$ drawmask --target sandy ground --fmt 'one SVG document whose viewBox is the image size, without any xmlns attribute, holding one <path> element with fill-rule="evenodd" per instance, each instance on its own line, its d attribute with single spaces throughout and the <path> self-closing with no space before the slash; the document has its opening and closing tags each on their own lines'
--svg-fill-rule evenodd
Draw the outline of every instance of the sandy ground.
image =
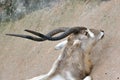
<svg viewBox="0 0 120 80">
<path fill-rule="evenodd" d="M 1 26 L 0 35 L 0 80 L 23 80 L 37 76 L 41 74 L 47 73 L 51 67 L 53 63 L 57 57 L 62 51 L 56 51 L 55 52 L 54 47 L 58 42 L 53 42 L 45 41 L 44 43 L 31 41 L 29 40 L 18 38 L 10 37 L 3 35 L 6 33 L 15 33 L 28 34 L 23 30 L 26 29 L 30 29 L 41 32 L 45 33 L 55 28 L 60 27 L 67 26 L 65 27 L 71 26 L 69 27 L 76 26 L 85 26 L 90 28 L 103 29 L 105 32 L 105 38 L 97 44 L 93 50 L 92 54 L 92 58 L 94 63 L 94 67 L 92 71 L 91 75 L 93 78 L 93 80 L 119 80 L 120 78 L 120 32 L 119 34 L 120 26 L 120 0 L 112 0 L 100 2 L 94 2 L 86 4 L 81 4 L 76 1 L 72 3 L 68 1 L 69 2 L 65 2 L 61 0 L 61 2 L 60 3 L 55 5 L 52 9 L 46 9 L 34 12 L 32 14 L 28 15 L 23 19 L 19 21 L 17 21 L 13 23 L 9 23 L 6 25 Z"/>
</svg>

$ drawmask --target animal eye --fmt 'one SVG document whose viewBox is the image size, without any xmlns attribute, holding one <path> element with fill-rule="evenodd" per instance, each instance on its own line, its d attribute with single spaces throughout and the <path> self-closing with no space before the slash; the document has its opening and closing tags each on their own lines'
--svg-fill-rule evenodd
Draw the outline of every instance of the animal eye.
<svg viewBox="0 0 120 80">
<path fill-rule="evenodd" d="M 88 35 L 88 32 L 86 32 L 85 35 Z"/>
</svg>

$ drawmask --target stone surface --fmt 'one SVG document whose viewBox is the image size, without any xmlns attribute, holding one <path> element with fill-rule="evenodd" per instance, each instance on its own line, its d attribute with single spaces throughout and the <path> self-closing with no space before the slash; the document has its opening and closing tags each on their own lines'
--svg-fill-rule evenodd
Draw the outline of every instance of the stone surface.
<svg viewBox="0 0 120 80">
<path fill-rule="evenodd" d="M 119 34 L 120 26 L 120 0 L 114 0 L 104 1 L 100 3 L 96 2 L 94 3 L 82 4 L 77 1 L 73 1 L 73 2 L 68 1 L 64 2 L 64 0 L 63 0 L 50 9 L 42 10 L 37 11 L 26 16 L 22 19 L 13 23 L 8 23 L 5 25 L 1 25 L 0 28 L 0 76 L 0 80 L 23 80 L 37 76 L 48 72 L 50 69 L 53 63 L 57 57 L 61 52 L 62 51 L 56 51 L 55 52 L 54 47 L 58 42 L 51 42 L 47 41 L 40 43 L 42 42 L 36 42 L 24 39 L 12 37 L 5 36 L 6 33 L 12 33 L 29 34 L 25 32 L 24 33 L 24 29 L 29 29 L 44 33 L 46 33 L 50 30 L 54 29 L 58 27 L 66 27 L 71 26 L 69 27 L 78 26 L 85 26 L 91 28 L 101 29 L 105 31 L 105 35 L 104 39 L 99 42 L 95 47 L 93 50 L 92 54 L 92 58 L 94 63 L 94 67 L 91 74 L 93 80 L 119 80 L 120 78 L 120 48 L 120 32 Z"/>
</svg>

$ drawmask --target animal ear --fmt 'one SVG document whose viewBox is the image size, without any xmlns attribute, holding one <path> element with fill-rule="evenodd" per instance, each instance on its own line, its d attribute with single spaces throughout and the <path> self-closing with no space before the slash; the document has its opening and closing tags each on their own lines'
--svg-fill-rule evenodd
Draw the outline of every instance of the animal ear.
<svg viewBox="0 0 120 80">
<path fill-rule="evenodd" d="M 94 33 L 89 30 L 91 29 L 87 29 L 87 31 L 90 37 L 93 38 L 95 37 Z"/>
<path fill-rule="evenodd" d="M 98 39 L 102 39 L 104 36 L 104 32 L 102 30 L 99 34 Z"/>
<path fill-rule="evenodd" d="M 75 39 L 73 45 L 79 46 L 81 43 L 81 41 L 77 39 L 76 41 Z"/>
<path fill-rule="evenodd" d="M 65 48 L 65 44 L 66 45 L 68 41 L 66 40 L 64 41 L 63 41 L 59 43 L 55 46 L 55 50 L 59 50 L 63 48 L 64 46 Z"/>
</svg>

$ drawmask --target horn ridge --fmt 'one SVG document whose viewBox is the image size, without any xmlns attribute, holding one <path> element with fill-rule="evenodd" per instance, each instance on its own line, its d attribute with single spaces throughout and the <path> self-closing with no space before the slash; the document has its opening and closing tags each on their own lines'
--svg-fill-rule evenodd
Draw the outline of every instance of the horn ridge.
<svg viewBox="0 0 120 80">
<path fill-rule="evenodd" d="M 12 36 L 19 37 L 28 39 L 36 41 L 44 41 L 44 39 L 31 36 L 27 35 L 15 34 L 7 34 L 5 35 Z"/>
<path fill-rule="evenodd" d="M 65 32 L 68 28 L 69 29 L 68 27 L 60 27 L 62 28 L 55 29 L 46 34 L 44 37 L 44 35 L 41 34 L 41 33 L 30 30 L 26 29 L 24 31 L 31 33 L 39 37 L 43 37 L 41 38 L 39 38 L 27 35 L 15 34 L 7 34 L 5 35 L 12 36 L 19 37 L 28 39 L 36 41 L 44 41 L 48 39 L 45 37 L 46 36 L 50 37 L 49 38 L 61 32 Z"/>
<path fill-rule="evenodd" d="M 40 37 L 41 37 L 48 40 L 53 41 L 59 40 L 64 38 L 73 33 L 75 34 L 79 33 L 83 30 L 84 30 L 88 29 L 84 27 L 73 27 L 75 28 L 71 28 L 67 30 L 62 34 L 56 37 L 52 37 L 48 36 L 45 35 L 40 33 Z"/>
<path fill-rule="evenodd" d="M 39 38 L 27 35 L 13 34 L 6 34 L 6 35 L 18 37 L 25 38 L 36 41 L 46 41 L 44 40 L 56 41 L 64 38 L 73 33 L 76 34 L 80 33 L 82 30 L 86 30 L 88 28 L 84 27 L 75 27 L 71 28 L 63 27 L 64 28 L 55 29 L 51 31 L 47 34 L 45 35 L 41 33 L 26 29 L 25 30 L 25 31 L 33 34 L 39 37 L 42 37 L 40 38 Z M 53 37 L 55 35 L 58 33 L 60 33 L 61 32 L 65 32 L 61 34 L 61 35 Z"/>
</svg>

